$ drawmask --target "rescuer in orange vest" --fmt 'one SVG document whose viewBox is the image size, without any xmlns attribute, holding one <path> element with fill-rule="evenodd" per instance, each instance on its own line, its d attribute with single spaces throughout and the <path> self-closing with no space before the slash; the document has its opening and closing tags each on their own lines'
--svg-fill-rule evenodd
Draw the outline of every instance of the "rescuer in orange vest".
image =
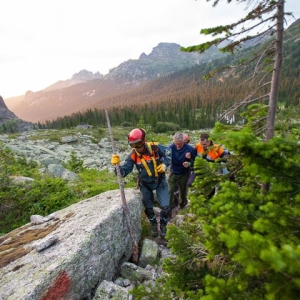
<svg viewBox="0 0 300 300">
<path fill-rule="evenodd" d="M 229 155 L 230 155 L 230 153 L 226 148 L 221 145 L 217 144 L 214 144 L 212 140 L 209 139 L 209 134 L 205 133 L 201 133 L 199 143 L 196 144 L 195 149 L 197 156 L 207 160 L 209 162 L 215 162 L 215 160 L 220 158 L 224 158 Z M 195 172 L 193 172 L 190 177 L 188 183 L 189 188 L 192 184 L 196 176 Z M 210 198 L 215 194 L 215 187 L 207 197 Z M 224 174 L 229 173 L 229 172 L 225 167 L 224 172 Z"/>
<path fill-rule="evenodd" d="M 171 162 L 171 149 L 154 142 L 146 143 L 146 133 L 144 129 L 140 128 L 136 128 L 131 131 L 128 136 L 128 142 L 132 149 L 131 153 L 126 157 L 124 164 L 120 168 L 122 176 L 125 177 L 133 171 L 133 167 L 135 166 L 139 174 L 139 186 L 143 199 L 143 204 L 145 208 L 145 213 L 152 225 L 152 236 L 158 236 L 157 219 L 153 208 L 154 206 L 154 196 L 153 191 L 156 191 L 157 200 L 161 208 L 160 217 L 160 235 L 163 239 L 166 234 L 166 227 L 168 220 L 170 205 L 169 191 L 165 173 L 167 168 Z M 112 165 L 120 164 L 120 156 L 113 153 L 111 161 Z"/>
</svg>

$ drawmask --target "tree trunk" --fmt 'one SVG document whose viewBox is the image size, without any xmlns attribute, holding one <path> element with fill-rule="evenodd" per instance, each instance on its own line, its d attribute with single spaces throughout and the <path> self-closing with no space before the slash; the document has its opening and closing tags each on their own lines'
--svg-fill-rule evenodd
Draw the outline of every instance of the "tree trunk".
<svg viewBox="0 0 300 300">
<path fill-rule="evenodd" d="M 277 22 L 276 27 L 275 55 L 274 67 L 272 75 L 271 86 L 269 100 L 269 106 L 267 122 L 266 136 L 265 139 L 267 141 L 271 139 L 274 135 L 275 116 L 276 112 L 278 94 L 280 77 L 281 70 L 283 57 L 283 32 L 284 10 L 284 0 L 279 0 L 277 8 L 277 13 L 276 18 Z"/>
</svg>

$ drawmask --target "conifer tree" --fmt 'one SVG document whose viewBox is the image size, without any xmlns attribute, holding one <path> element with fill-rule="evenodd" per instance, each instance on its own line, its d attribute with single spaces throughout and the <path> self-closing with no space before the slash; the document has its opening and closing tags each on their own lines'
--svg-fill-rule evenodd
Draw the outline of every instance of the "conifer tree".
<svg viewBox="0 0 300 300">
<path fill-rule="evenodd" d="M 262 79 L 269 79 L 264 85 L 258 86 L 256 90 L 241 103 L 233 107 L 227 114 L 242 105 L 247 105 L 256 100 L 268 98 L 268 105 L 250 105 L 248 111 L 242 115 L 247 124 L 242 127 L 225 126 L 217 122 L 211 137 L 223 138 L 223 143 L 235 153 L 228 158 L 227 166 L 231 174 L 221 176 L 219 172 L 223 165 L 210 163 L 198 157 L 194 163 L 198 175 L 195 180 L 190 197 L 191 201 L 190 215 L 186 216 L 181 226 L 169 226 L 167 237 L 174 256 L 166 260 L 164 264 L 165 275 L 155 289 L 139 287 L 135 292 L 138 299 L 201 299 L 205 300 L 250 299 L 297 299 L 300 292 L 300 237 L 299 232 L 300 208 L 300 186 L 298 178 L 300 171 L 298 136 L 297 131 L 289 130 L 275 133 L 275 120 L 282 56 L 282 41 L 284 10 L 284 0 L 244 1 L 256 5 L 245 18 L 231 25 L 207 29 L 201 32 L 216 35 L 225 32 L 225 37 L 216 39 L 210 42 L 184 49 L 188 51 L 204 51 L 212 45 L 216 45 L 230 37 L 238 35 L 231 30 L 249 20 L 259 21 L 247 30 L 251 30 L 270 20 L 272 25 L 264 32 L 236 40 L 221 49 L 232 53 L 243 42 L 269 33 L 276 27 L 276 39 L 271 46 L 265 48 L 265 58 L 272 57 L 274 64 L 269 73 L 258 72 Z M 206 199 L 206 191 L 217 185 L 218 193 L 210 199 Z M 268 183 L 267 193 L 261 193 L 261 187 Z M 269 91 L 261 93 L 268 84 Z M 230 180 L 231 175 L 235 175 L 235 181 Z M 220 0 L 214 0 L 215 6 Z M 244 28 L 240 33 L 248 31 Z"/>
<path fill-rule="evenodd" d="M 244 115 L 248 122 L 243 127 L 224 125 L 217 123 L 211 134 L 212 137 L 224 137 L 222 142 L 235 153 L 229 157 L 226 165 L 235 177 L 235 181 L 231 180 L 230 175 L 220 175 L 219 170 L 225 166 L 218 163 L 210 163 L 203 159 L 197 157 L 194 165 L 198 175 L 195 180 L 189 197 L 191 202 L 190 214 L 186 214 L 180 226 L 169 225 L 167 235 L 168 245 L 172 250 L 173 256 L 164 261 L 163 269 L 165 274 L 154 288 L 139 287 L 133 292 L 137 299 L 187 299 L 191 300 L 264 299 L 297 299 L 300 292 L 300 184 L 298 177 L 300 173 L 299 140 L 299 131 L 277 132 L 275 137 L 267 142 L 255 134 L 262 116 L 267 114 L 267 106 L 254 104 Z M 267 195 L 262 195 L 260 182 L 271 181 L 271 187 Z M 206 199 L 206 193 L 216 185 L 218 186 L 217 193 L 210 199 Z"/>
<path fill-rule="evenodd" d="M 283 55 L 282 45 L 283 43 L 283 24 L 285 15 L 290 15 L 290 13 L 284 12 L 284 4 L 285 0 L 263 0 L 259 1 L 249 0 L 236 0 L 240 3 L 247 3 L 250 10 L 248 14 L 243 18 L 229 25 L 222 25 L 212 28 L 207 28 L 200 31 L 201 34 L 216 36 L 220 35 L 222 36 L 201 44 L 180 49 L 190 52 L 197 51 L 201 53 L 208 49 L 213 45 L 221 45 L 226 42 L 226 46 L 221 46 L 220 51 L 232 53 L 237 49 L 241 48 L 243 43 L 252 40 L 273 35 L 275 30 L 275 36 L 266 47 L 261 49 L 261 52 L 247 61 L 241 59 L 240 66 L 244 66 L 257 60 L 253 73 L 254 78 L 258 74 L 262 83 L 254 89 L 251 95 L 247 95 L 243 101 L 236 104 L 224 113 L 223 117 L 230 115 L 241 105 L 246 105 L 256 100 L 268 99 L 269 108 L 265 128 L 265 141 L 269 140 L 274 136 L 275 116 L 276 111 L 280 77 Z M 256 66 L 263 65 L 262 59 L 271 63 L 273 62 L 273 66 L 263 74 L 262 70 L 258 70 Z M 213 70 L 206 76 L 207 78 L 227 69 L 235 70 L 237 66 L 223 66 L 217 70 Z M 268 84 L 270 90 L 265 94 L 259 92 Z M 214 0 L 213 6 L 216 6 L 221 0 Z M 229 4 L 233 0 L 227 0 Z"/>
</svg>

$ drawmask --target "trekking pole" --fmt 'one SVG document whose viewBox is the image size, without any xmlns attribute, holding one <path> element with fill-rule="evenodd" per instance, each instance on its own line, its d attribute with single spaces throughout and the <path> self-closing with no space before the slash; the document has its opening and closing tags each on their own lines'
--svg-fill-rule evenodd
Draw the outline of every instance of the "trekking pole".
<svg viewBox="0 0 300 300">
<path fill-rule="evenodd" d="M 123 209 L 127 225 L 132 241 L 132 259 L 134 263 L 138 262 L 138 245 L 136 241 L 136 238 L 133 226 L 130 219 L 130 216 L 126 201 L 125 193 L 124 188 L 124 182 L 123 182 L 119 164 L 116 165 L 116 170 L 120 189 L 122 204 Z M 107 109 L 105 109 L 106 118 L 111 142 L 113 154 L 116 154 L 115 145 L 112 130 L 110 123 L 109 115 Z"/>
</svg>

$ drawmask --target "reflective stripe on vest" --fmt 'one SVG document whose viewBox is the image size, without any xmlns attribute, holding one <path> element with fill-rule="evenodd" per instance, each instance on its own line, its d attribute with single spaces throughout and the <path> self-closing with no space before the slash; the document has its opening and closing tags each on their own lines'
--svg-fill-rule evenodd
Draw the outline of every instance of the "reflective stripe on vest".
<svg viewBox="0 0 300 300">
<path fill-rule="evenodd" d="M 222 147 L 222 145 L 213 144 L 213 145 L 208 147 L 207 150 L 204 150 L 201 144 L 199 143 L 197 144 L 196 144 L 195 148 L 197 151 L 198 156 L 200 156 L 207 155 L 210 159 L 214 160 L 218 158 L 223 154 L 224 150 Z"/>
<path fill-rule="evenodd" d="M 151 159 L 153 163 L 154 173 L 155 171 L 155 177 L 158 177 L 157 166 L 155 154 L 152 148 L 151 143 L 146 143 L 148 150 L 151 154 Z M 142 163 L 149 177 L 151 177 L 153 176 L 149 168 L 147 163 L 142 155 L 135 149 L 136 156 L 137 155 L 140 159 L 141 163 Z"/>
</svg>

